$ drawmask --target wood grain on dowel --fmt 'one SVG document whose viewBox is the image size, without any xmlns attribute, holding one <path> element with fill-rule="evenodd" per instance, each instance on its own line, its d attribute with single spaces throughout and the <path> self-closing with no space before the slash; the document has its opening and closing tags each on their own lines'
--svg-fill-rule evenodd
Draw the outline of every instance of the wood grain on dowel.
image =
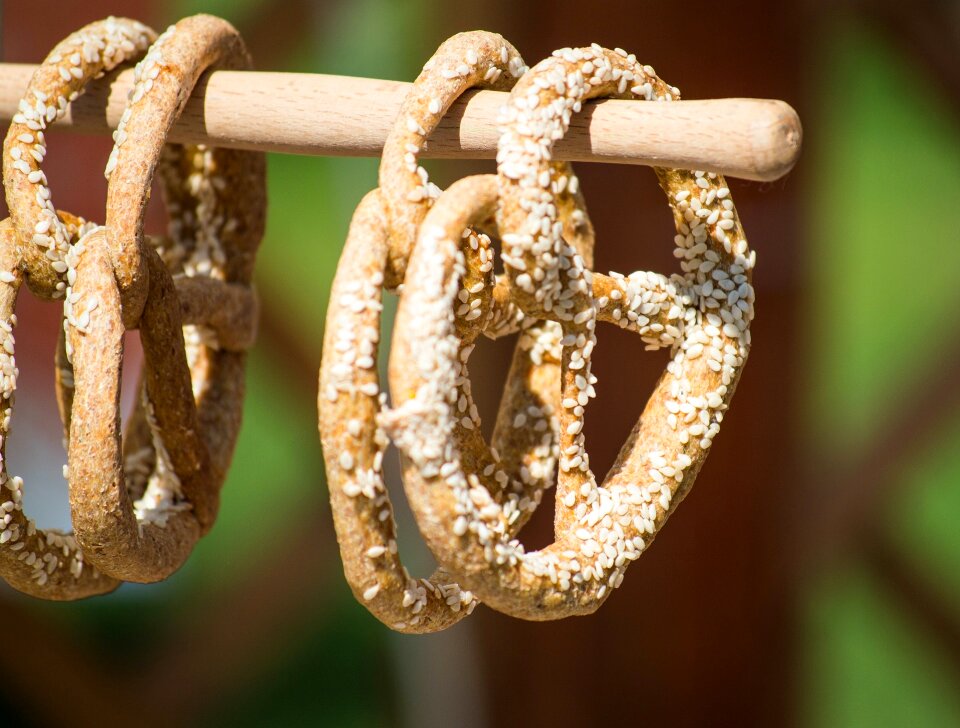
<svg viewBox="0 0 960 728">
<path fill-rule="evenodd" d="M 410 83 L 318 74 L 219 71 L 200 81 L 170 137 L 172 141 L 202 143 L 225 147 L 300 154 L 338 156 L 378 156 Z M 802 135 L 798 114 L 784 101 L 758 99 L 719 99 L 668 103 L 610 100 L 587 103 L 582 114 L 575 115 L 565 138 L 556 145 L 556 156 L 566 160 L 648 165 L 713 171 L 735 177 L 766 181 L 777 179 L 791 170 L 799 153 Z M 424 151 L 431 158 L 495 158 L 498 136 L 497 115 L 507 93 L 482 91 L 465 94 L 443 119 Z M 91 84 L 89 92 L 75 101 L 57 127 L 87 133 L 107 133 L 117 125 L 133 80 L 132 69 Z M 0 121 L 9 122 L 36 66 L 27 64 L 0 64 Z"/>
</svg>

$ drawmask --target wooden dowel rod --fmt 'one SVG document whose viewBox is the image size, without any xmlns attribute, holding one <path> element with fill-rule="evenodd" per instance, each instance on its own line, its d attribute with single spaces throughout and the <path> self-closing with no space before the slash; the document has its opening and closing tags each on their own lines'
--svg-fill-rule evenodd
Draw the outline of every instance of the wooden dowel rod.
<svg viewBox="0 0 960 728">
<path fill-rule="evenodd" d="M 171 141 L 299 154 L 337 156 L 378 156 L 409 83 L 319 74 L 219 71 L 201 80 L 171 135 Z M 556 148 L 556 156 L 567 160 L 663 166 L 713 171 L 740 178 L 769 181 L 781 177 L 792 168 L 799 153 L 802 134 L 798 115 L 786 102 L 760 99 L 720 99 L 664 103 L 614 100 L 587 103 L 583 112 L 574 116 L 569 132 Z M 425 156 L 436 158 L 495 158 L 498 135 L 496 118 L 507 94 L 482 90 L 465 94 L 451 109 L 429 141 Z M 119 122 L 133 75 L 130 69 L 100 80 L 70 106 L 67 117 L 55 126 L 85 133 L 109 133 Z M 9 122 L 36 66 L 25 64 L 0 64 L 0 119 Z"/>
</svg>

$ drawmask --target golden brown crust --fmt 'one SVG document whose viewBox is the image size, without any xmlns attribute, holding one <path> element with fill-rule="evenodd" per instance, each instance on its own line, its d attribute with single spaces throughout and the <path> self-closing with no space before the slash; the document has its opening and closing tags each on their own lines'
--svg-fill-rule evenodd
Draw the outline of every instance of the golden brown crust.
<svg viewBox="0 0 960 728">
<path fill-rule="evenodd" d="M 754 264 L 724 181 L 718 175 L 671 170 L 656 170 L 675 216 L 677 251 L 685 275 L 672 277 L 640 272 L 627 277 L 594 277 L 576 251 L 563 239 L 551 201 L 559 186 L 549 163 L 549 150 L 585 97 L 626 92 L 668 100 L 679 95 L 628 54 L 595 48 L 559 51 L 530 71 L 512 91 L 499 156 L 501 205 L 499 219 L 511 296 L 528 315 L 557 321 L 563 326 L 563 398 L 560 410 L 561 457 L 554 545 L 531 553 L 505 531 L 510 515 L 464 473 L 462 453 L 448 436 L 454 418 L 448 393 L 459 364 L 454 355 L 458 339 L 451 312 L 455 282 L 463 267 L 456 260 L 457 222 L 443 224 L 443 210 L 471 202 L 453 197 L 459 183 L 443 194 L 424 222 L 408 268 L 409 277 L 423 285 L 405 287 L 397 315 L 391 359 L 391 385 L 397 404 L 389 429 L 405 457 L 405 486 L 423 535 L 440 564 L 496 609 L 527 619 L 552 619 L 594 611 L 622 579 L 627 564 L 638 557 L 692 484 L 731 398 L 748 351 L 753 297 L 749 274 Z M 652 348 L 670 346 L 672 359 L 604 484 L 598 484 L 590 471 L 582 433 L 584 409 L 594 391 L 589 359 L 596 341 L 593 328 L 598 317 L 636 330 Z"/>
</svg>

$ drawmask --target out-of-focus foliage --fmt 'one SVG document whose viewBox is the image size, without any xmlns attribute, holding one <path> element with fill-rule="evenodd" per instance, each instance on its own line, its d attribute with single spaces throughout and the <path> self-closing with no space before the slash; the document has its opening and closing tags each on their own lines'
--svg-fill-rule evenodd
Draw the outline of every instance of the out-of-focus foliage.
<svg viewBox="0 0 960 728">
<path fill-rule="evenodd" d="M 951 208 L 960 197 L 960 135 L 955 117 L 920 69 L 859 26 L 846 24 L 836 28 L 822 55 L 816 98 L 821 116 L 811 125 L 818 130 L 804 163 L 810 178 L 810 278 L 813 296 L 806 327 L 818 345 L 809 377 L 811 441 L 819 454 L 843 462 L 897 416 L 903 399 L 925 387 L 928 375 L 944 365 L 941 356 L 958 334 L 952 313 L 960 302 L 955 272 L 960 268 L 960 226 Z M 960 694 L 951 666 L 945 663 L 938 644 L 894 607 L 891 597 L 854 558 L 836 568 L 805 600 L 809 613 L 804 637 L 808 650 L 802 698 L 809 726 L 960 726 Z M 883 524 L 926 579 L 960 612 L 960 533 L 955 518 L 960 509 L 960 430 L 956 425 L 915 455 L 918 461 L 890 477 L 901 478 Z"/>
</svg>

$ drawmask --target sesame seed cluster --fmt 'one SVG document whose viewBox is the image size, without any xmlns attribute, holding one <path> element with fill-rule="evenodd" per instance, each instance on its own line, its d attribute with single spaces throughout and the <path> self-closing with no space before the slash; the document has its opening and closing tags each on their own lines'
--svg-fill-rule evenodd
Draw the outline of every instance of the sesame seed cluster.
<svg viewBox="0 0 960 728">
<path fill-rule="evenodd" d="M 524 619 L 545 620 L 593 612 L 622 581 L 627 567 L 642 554 L 692 484 L 720 427 L 749 350 L 754 296 L 749 277 L 754 265 L 725 180 L 711 172 L 655 169 L 676 223 L 675 252 L 681 271 L 670 276 L 649 272 L 601 275 L 590 270 L 592 247 L 569 230 L 586 219 L 585 206 L 568 198 L 581 193 L 575 174 L 552 159 L 552 149 L 586 99 L 615 96 L 667 103 L 680 95 L 628 52 L 593 47 L 560 50 L 519 77 L 503 110 L 497 175 L 465 178 L 429 200 L 409 256 L 393 334 L 389 367 L 392 408 L 372 407 L 380 450 L 389 436 L 400 450 L 406 493 L 422 534 L 448 579 L 498 610 Z M 471 440 L 479 425 L 472 413 L 466 364 L 472 345 L 461 320 L 484 305 L 471 303 L 471 227 L 500 237 L 505 272 L 493 283 L 492 332 L 521 331 L 519 349 L 531 368 L 548 362 L 554 369 L 548 385 L 527 408 L 514 407 L 509 421 L 499 417 L 497 433 L 508 441 L 542 431 L 541 456 L 512 471 L 481 459 L 485 444 Z M 602 482 L 592 472 L 583 434 L 585 411 L 599 384 L 591 369 L 598 320 L 638 333 L 648 349 L 669 349 L 670 361 L 611 471 Z M 531 552 L 516 537 L 517 527 L 534 507 L 557 469 L 555 543 Z M 386 583 L 381 572 L 371 568 L 359 597 L 378 596 Z M 346 561 L 354 544 L 341 535 L 341 550 Z M 329 391 L 330 401 L 340 401 L 341 389 Z M 359 539 L 364 523 L 346 535 Z M 347 440 L 336 443 L 341 453 L 351 445 Z M 508 383 L 504 404 L 515 394 Z"/>
<path fill-rule="evenodd" d="M 123 581 L 153 582 L 176 571 L 215 520 L 219 495 L 240 426 L 245 352 L 253 340 L 257 308 L 250 281 L 265 217 L 265 164 L 260 153 L 166 144 L 166 138 L 199 76 L 208 68 L 249 68 L 250 60 L 236 31 L 222 20 L 202 15 L 182 20 L 159 36 L 136 21 L 113 17 L 92 23 L 58 44 L 34 75 L 3 145 L 4 186 L 11 217 L 0 224 L 0 368 L 0 494 L 4 522 L 0 534 L 0 575 L 15 588 L 41 598 L 68 600 L 110 591 Z M 17 295 L 23 282 L 43 300 L 62 299 L 64 328 L 56 355 L 56 384 L 69 463 L 64 468 L 71 504 L 72 534 L 38 528 L 22 509 L 23 479 L 9 474 L 3 458 L 10 431 L 17 374 L 13 333 Z M 105 225 L 96 225 L 56 209 L 41 165 L 46 148 L 42 130 L 62 116 L 91 79 L 137 59 L 135 79 L 107 164 L 108 193 Z M 122 433 L 118 409 L 124 332 L 138 328 L 145 358 L 137 404 Z M 157 240 L 143 236 L 143 218 L 155 170 L 159 175 L 170 220 L 168 235 Z"/>
</svg>

